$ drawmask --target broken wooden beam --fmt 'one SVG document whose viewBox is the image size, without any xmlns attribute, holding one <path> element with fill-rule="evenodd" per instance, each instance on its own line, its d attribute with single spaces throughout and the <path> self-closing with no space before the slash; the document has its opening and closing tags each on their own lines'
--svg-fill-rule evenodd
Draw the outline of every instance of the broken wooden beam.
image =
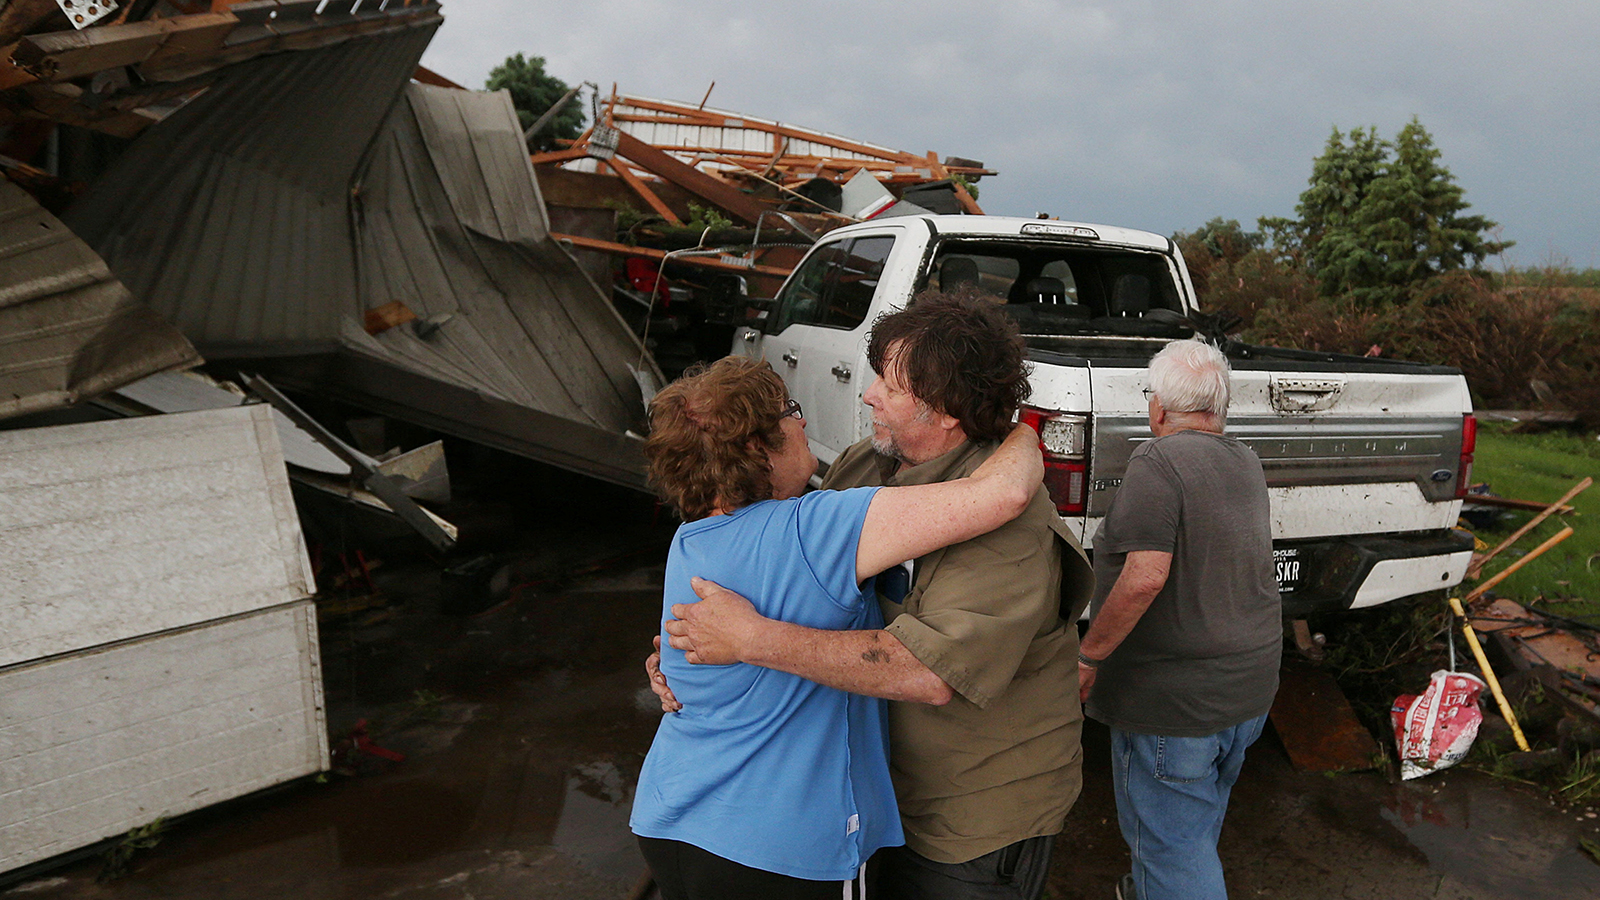
<svg viewBox="0 0 1600 900">
<path fill-rule="evenodd" d="M 755 264 L 726 254 L 717 257 L 687 256 L 678 253 L 672 256 L 671 262 L 736 273 L 753 273 L 785 278 L 791 273 L 792 269 Z M 580 249 L 594 250 L 620 256 L 662 260 L 668 255 L 664 251 L 574 235 L 551 233 L 549 237 L 563 244 Z"/>
<path fill-rule="evenodd" d="M 567 162 L 588 157 L 589 153 L 585 147 L 575 146 L 567 149 L 551 151 L 530 155 L 530 163 L 535 166 L 543 164 Z"/>
<path fill-rule="evenodd" d="M 764 208 L 742 192 L 676 159 L 665 152 L 640 140 L 625 132 L 618 131 L 617 155 L 662 178 L 708 201 L 732 216 L 750 225 L 757 225 Z"/>
<path fill-rule="evenodd" d="M 115 67 L 140 64 L 167 56 L 190 56 L 219 51 L 226 37 L 239 24 L 234 15 L 206 13 L 99 27 L 82 31 L 66 31 L 25 37 L 18 44 L 12 59 L 27 71 L 45 81 L 66 81 Z"/>
<path fill-rule="evenodd" d="M 673 225 L 681 225 L 682 221 L 665 202 L 660 199 L 625 163 L 620 163 L 613 159 L 600 161 L 612 171 L 659 215 Z"/>
</svg>

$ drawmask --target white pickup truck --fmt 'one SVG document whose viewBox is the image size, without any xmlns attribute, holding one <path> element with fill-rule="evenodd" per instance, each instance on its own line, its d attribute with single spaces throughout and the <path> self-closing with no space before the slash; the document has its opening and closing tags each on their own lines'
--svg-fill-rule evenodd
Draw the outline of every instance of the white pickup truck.
<svg viewBox="0 0 1600 900">
<path fill-rule="evenodd" d="M 862 397 L 874 376 L 866 360 L 866 335 L 876 316 L 904 306 L 918 290 L 970 284 L 996 299 L 1018 323 L 1030 349 L 1032 397 L 1020 415 L 1040 431 L 1047 461 L 1046 482 L 1062 516 L 1089 550 L 1135 445 L 1150 438 L 1144 396 L 1148 360 L 1165 342 L 1208 330 L 1178 248 L 1166 237 L 1122 228 L 1055 221 L 976 216 L 910 216 L 851 225 L 825 234 L 787 280 L 760 325 L 736 331 L 733 352 L 767 359 L 806 409 L 811 446 L 825 465 L 872 429 Z M 1469 477 L 1476 427 L 1465 382 L 1459 370 L 1394 361 L 1250 346 L 1213 335 L 1233 365 L 1233 396 L 1227 432 L 1254 448 L 1264 464 L 1270 488 L 1277 569 L 1287 615 L 1369 606 L 1457 585 L 1463 578 L 1472 550 L 1471 537 L 1453 529 Z"/>
</svg>

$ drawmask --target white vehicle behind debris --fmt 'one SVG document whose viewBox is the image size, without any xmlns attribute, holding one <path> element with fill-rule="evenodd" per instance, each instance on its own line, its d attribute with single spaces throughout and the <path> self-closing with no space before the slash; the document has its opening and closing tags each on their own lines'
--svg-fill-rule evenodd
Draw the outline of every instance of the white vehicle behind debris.
<svg viewBox="0 0 1600 900">
<path fill-rule="evenodd" d="M 1255 449 L 1264 464 L 1271 493 L 1276 567 L 1287 614 L 1371 606 L 1459 584 L 1471 557 L 1472 539 L 1454 528 L 1468 481 L 1476 430 L 1466 383 L 1457 369 L 1396 361 L 1252 346 L 1222 336 L 1215 319 L 1200 311 L 1180 253 L 1173 242 L 1156 234 L 1100 225 L 981 216 L 909 216 L 852 225 L 826 234 L 789 277 L 759 326 L 738 329 L 732 352 L 767 359 L 806 409 L 811 445 L 824 464 L 871 431 L 870 414 L 860 401 L 873 376 L 866 358 L 866 335 L 877 316 L 902 307 L 921 289 L 969 285 L 995 298 L 1017 322 L 1028 344 L 1033 394 L 1021 417 L 1040 431 L 1047 460 L 1046 482 L 1060 514 L 1089 550 L 1135 445 L 1147 439 L 1147 360 L 1166 342 L 1199 334 L 1221 346 L 1233 366 L 1233 398 L 1226 430 Z"/>
</svg>

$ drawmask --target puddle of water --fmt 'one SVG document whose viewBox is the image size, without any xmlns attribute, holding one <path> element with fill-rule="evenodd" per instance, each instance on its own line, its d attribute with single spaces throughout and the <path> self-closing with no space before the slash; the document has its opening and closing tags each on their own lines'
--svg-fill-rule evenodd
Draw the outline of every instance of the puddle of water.
<svg viewBox="0 0 1600 900">
<path fill-rule="evenodd" d="M 636 776 L 627 776 L 608 760 L 578 766 L 568 779 L 561 817 L 552 841 L 554 846 L 595 873 L 642 872 L 637 845 L 628 827 Z"/>
<path fill-rule="evenodd" d="M 1435 784 L 1414 782 L 1397 785 L 1379 814 L 1426 857 L 1431 868 L 1457 882 L 1520 900 L 1600 897 L 1600 867 L 1582 852 L 1573 836 L 1574 816 L 1537 802 L 1501 784 L 1475 777 L 1452 777 Z"/>
</svg>

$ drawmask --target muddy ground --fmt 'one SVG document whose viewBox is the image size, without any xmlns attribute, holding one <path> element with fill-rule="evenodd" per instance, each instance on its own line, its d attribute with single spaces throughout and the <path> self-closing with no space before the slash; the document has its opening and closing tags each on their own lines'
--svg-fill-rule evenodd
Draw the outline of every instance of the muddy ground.
<svg viewBox="0 0 1600 900">
<path fill-rule="evenodd" d="M 376 743 L 407 755 L 398 763 L 363 754 L 341 756 L 348 772 L 296 783 L 176 821 L 154 848 L 138 852 L 125 874 L 100 884 L 101 857 L 71 861 L 0 889 L 4 900 L 352 898 L 605 898 L 631 897 L 645 871 L 626 826 L 634 783 L 659 715 L 639 666 L 656 626 L 668 524 L 641 498 L 573 477 L 547 474 L 517 492 L 460 511 L 463 518 L 495 519 L 515 536 L 496 549 L 513 562 L 518 589 L 509 601 L 470 618 L 440 613 L 440 572 L 418 554 L 394 550 L 373 574 L 385 603 L 346 602 L 321 630 L 330 733 L 335 743 L 364 718 Z M 1600 898 L 1600 866 L 1579 850 L 1579 837 L 1600 840 L 1597 809 L 1564 807 L 1545 791 L 1460 770 L 1398 785 L 1375 773 L 1329 776 L 1294 771 L 1270 730 L 1249 756 L 1220 845 L 1234 897 L 1353 898 Z M 1086 733 L 1086 788 L 1058 841 L 1049 887 L 1054 898 L 1109 898 L 1128 858 L 1115 825 L 1105 730 L 1091 724 Z"/>
</svg>

